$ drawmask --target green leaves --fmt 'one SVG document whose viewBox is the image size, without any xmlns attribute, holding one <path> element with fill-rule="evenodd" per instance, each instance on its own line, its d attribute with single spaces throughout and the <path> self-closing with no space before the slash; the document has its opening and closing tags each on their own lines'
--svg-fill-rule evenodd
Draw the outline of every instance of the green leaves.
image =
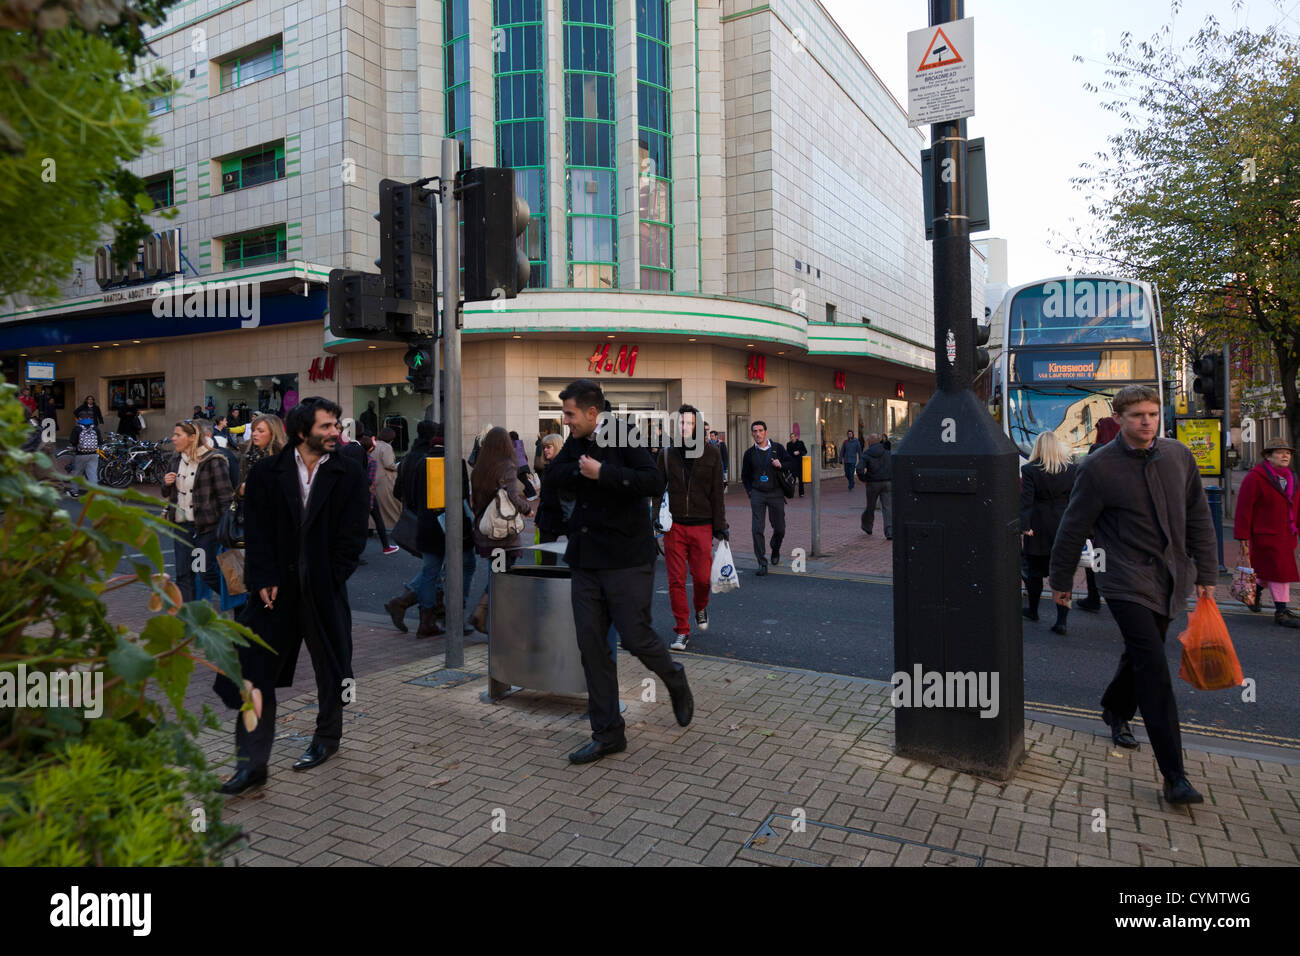
<svg viewBox="0 0 1300 956">
<path fill-rule="evenodd" d="M 136 643 L 119 636 L 116 650 L 108 654 L 108 665 L 111 672 L 124 678 L 129 685 L 142 681 L 154 672 L 156 665 L 154 657 Z"/>
</svg>

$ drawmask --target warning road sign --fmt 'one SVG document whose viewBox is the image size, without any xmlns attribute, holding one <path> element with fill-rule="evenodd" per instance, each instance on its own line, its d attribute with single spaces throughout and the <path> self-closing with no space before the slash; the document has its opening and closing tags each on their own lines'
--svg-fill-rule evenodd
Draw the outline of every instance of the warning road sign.
<svg viewBox="0 0 1300 956">
<path fill-rule="evenodd" d="M 908 98 L 909 127 L 959 120 L 974 115 L 974 68 L 973 17 L 908 32 L 909 93 Z"/>
</svg>

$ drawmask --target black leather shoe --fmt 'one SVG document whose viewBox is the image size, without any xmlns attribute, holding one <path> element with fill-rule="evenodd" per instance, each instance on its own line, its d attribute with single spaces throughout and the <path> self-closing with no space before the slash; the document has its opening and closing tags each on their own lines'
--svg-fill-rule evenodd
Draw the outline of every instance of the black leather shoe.
<svg viewBox="0 0 1300 956">
<path fill-rule="evenodd" d="M 252 790 L 259 789 L 264 786 L 268 778 L 268 771 L 266 766 L 258 768 L 245 767 L 239 770 L 219 788 L 219 792 L 226 795 L 240 795 Z"/>
<path fill-rule="evenodd" d="M 693 717 L 694 708 L 693 703 L 693 696 L 683 673 L 681 687 L 676 690 L 670 687 L 669 689 L 675 716 L 679 725 L 685 727 L 689 725 Z"/>
<path fill-rule="evenodd" d="M 1166 802 L 1177 805 L 1196 804 L 1203 803 L 1203 796 L 1195 790 L 1185 776 L 1173 780 L 1165 779 L 1163 786 L 1163 795 Z"/>
<path fill-rule="evenodd" d="M 1103 712 L 1103 719 L 1110 727 L 1113 744 L 1122 748 L 1136 750 L 1140 749 L 1140 745 L 1133 734 L 1130 725 L 1127 721 L 1118 721 L 1108 710 Z"/>
<path fill-rule="evenodd" d="M 309 769 L 325 762 L 338 750 L 338 744 L 328 745 L 314 740 L 300 759 L 292 765 L 292 770 L 299 771 Z"/>
<path fill-rule="evenodd" d="M 766 563 L 760 564 L 756 572 L 756 576 L 765 576 L 768 572 Z"/>
<path fill-rule="evenodd" d="M 1093 601 L 1085 598 L 1074 602 L 1074 607 L 1078 608 L 1085 611 L 1093 613 L 1099 613 L 1102 605 L 1100 599 Z"/>
<path fill-rule="evenodd" d="M 584 764 L 593 762 L 607 755 L 626 751 L 626 739 L 616 743 L 606 744 L 593 740 L 586 745 L 568 755 L 569 761 L 574 764 Z"/>
<path fill-rule="evenodd" d="M 773 549 L 771 556 L 771 564 L 774 566 L 779 565 L 780 557 L 779 553 Z"/>
</svg>

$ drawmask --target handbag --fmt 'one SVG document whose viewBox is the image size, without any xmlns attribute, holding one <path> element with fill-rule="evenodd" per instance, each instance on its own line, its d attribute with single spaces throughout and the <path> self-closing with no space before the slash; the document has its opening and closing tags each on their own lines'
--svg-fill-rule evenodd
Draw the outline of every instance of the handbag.
<svg viewBox="0 0 1300 956">
<path fill-rule="evenodd" d="M 244 582 L 245 552 L 242 548 L 233 548 L 218 552 L 217 559 L 222 575 L 225 580 L 228 593 L 233 596 L 247 593 Z"/>
<path fill-rule="evenodd" d="M 654 525 L 656 533 L 666 533 L 671 530 L 673 523 L 672 516 L 669 504 L 669 493 L 667 488 L 664 493 L 659 507 Z"/>
<path fill-rule="evenodd" d="M 525 521 L 517 508 L 513 505 L 505 488 L 498 488 L 496 496 L 490 501 L 478 523 L 479 532 L 487 539 L 496 541 L 508 539 L 524 530 Z"/>
<path fill-rule="evenodd" d="M 409 509 L 403 508 L 402 512 L 390 533 L 392 539 L 399 547 L 417 557 L 421 557 L 422 553 L 418 546 L 418 515 Z"/>
<path fill-rule="evenodd" d="M 783 467 L 777 470 L 782 492 L 786 499 L 792 499 L 797 491 L 797 479 L 792 469 Z"/>
<path fill-rule="evenodd" d="M 232 499 L 230 506 L 220 518 L 215 532 L 218 543 L 228 549 L 240 549 L 245 548 L 243 501 L 238 495 Z"/>
<path fill-rule="evenodd" d="M 1248 607 L 1254 607 L 1256 602 L 1257 577 L 1252 567 L 1241 565 L 1235 569 L 1233 580 L 1230 586 L 1230 595 Z M 1242 556 L 1244 561 L 1250 562 L 1249 545 L 1247 541 L 1242 543 Z"/>
</svg>

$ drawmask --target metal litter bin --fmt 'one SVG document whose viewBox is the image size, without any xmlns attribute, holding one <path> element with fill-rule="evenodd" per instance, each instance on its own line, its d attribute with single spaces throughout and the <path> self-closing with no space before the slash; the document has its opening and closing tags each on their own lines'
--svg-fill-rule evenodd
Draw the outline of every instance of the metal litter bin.
<svg viewBox="0 0 1300 956">
<path fill-rule="evenodd" d="M 561 694 L 585 695 L 587 690 L 571 604 L 571 570 L 566 566 L 538 566 L 519 562 L 505 572 L 493 574 L 490 583 L 489 687 L 485 698 L 489 700 L 499 700 L 512 692 L 512 687 Z"/>
</svg>

